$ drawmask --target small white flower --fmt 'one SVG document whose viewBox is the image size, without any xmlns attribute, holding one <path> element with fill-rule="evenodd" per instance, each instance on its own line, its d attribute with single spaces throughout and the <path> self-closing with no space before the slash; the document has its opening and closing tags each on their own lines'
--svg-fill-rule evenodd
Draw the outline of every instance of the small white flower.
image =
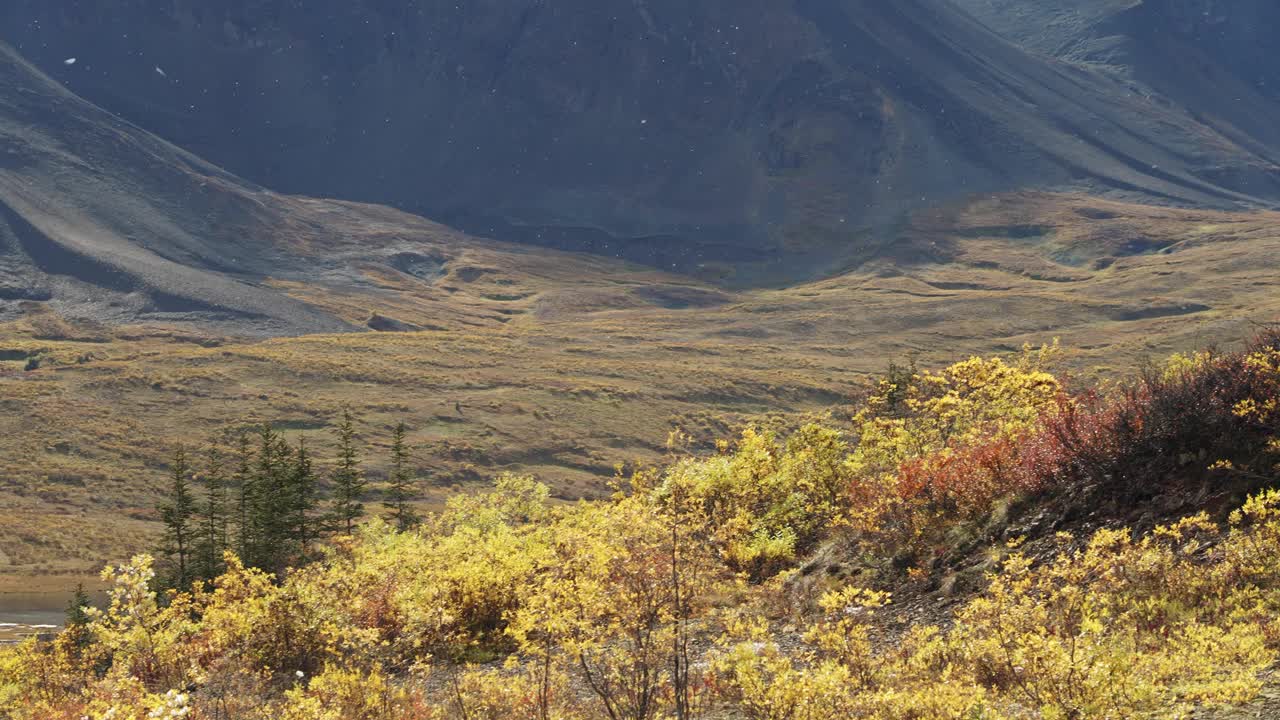
<svg viewBox="0 0 1280 720">
<path fill-rule="evenodd" d="M 305 675 L 303 671 L 299 670 L 295 671 L 295 675 L 298 679 L 302 679 Z"/>
</svg>

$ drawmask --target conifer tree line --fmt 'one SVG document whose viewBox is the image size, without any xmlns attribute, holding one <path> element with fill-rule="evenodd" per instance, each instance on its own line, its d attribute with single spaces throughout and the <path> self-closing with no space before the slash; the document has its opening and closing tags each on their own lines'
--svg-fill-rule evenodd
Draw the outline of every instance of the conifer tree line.
<svg viewBox="0 0 1280 720">
<path fill-rule="evenodd" d="M 333 534 L 351 534 L 365 513 L 363 500 L 368 488 L 354 418 L 344 409 L 334 429 L 337 443 L 334 467 L 326 476 L 318 471 L 304 437 L 293 444 L 269 424 L 235 434 L 229 453 L 213 442 L 197 461 L 181 446 L 173 454 L 166 500 L 158 507 L 165 530 L 159 552 L 169 570 L 162 579 L 167 586 L 186 589 L 196 580 L 209 581 L 225 572 L 224 551 L 233 551 L 245 565 L 277 573 L 288 567 L 304 564 L 315 557 L 317 542 Z M 405 424 L 400 422 L 393 430 L 387 490 L 383 497 L 387 520 L 400 531 L 409 530 L 421 521 L 410 505 L 418 481 L 411 471 Z"/>
</svg>

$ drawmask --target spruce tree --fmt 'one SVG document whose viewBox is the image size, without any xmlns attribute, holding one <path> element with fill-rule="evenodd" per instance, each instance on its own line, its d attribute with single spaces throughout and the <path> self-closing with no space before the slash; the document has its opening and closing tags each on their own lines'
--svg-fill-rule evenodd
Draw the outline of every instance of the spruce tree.
<svg viewBox="0 0 1280 720">
<path fill-rule="evenodd" d="M 199 510 L 198 566 L 196 576 L 205 580 L 213 580 L 225 570 L 221 555 L 228 547 L 229 539 L 227 497 L 227 482 L 224 459 L 216 446 L 211 445 L 208 451 L 205 472 L 202 477 L 205 488 L 205 499 Z"/>
<path fill-rule="evenodd" d="M 333 511 L 332 516 L 335 527 L 348 535 L 352 533 L 355 523 L 365 512 L 361 500 L 366 484 L 360 466 L 358 453 L 355 443 L 354 423 L 349 410 L 344 408 L 337 430 L 339 443 L 337 465 L 333 474 Z"/>
<path fill-rule="evenodd" d="M 407 531 L 421 520 L 413 511 L 408 502 L 413 490 L 413 481 L 408 467 L 409 457 L 405 444 L 406 426 L 401 422 L 394 427 L 391 451 L 391 467 L 387 497 L 384 507 L 390 511 L 390 516 L 399 532 Z"/>
<path fill-rule="evenodd" d="M 162 521 L 166 529 L 161 553 L 167 558 L 171 566 L 171 586 L 185 590 L 192 579 L 193 564 L 192 560 L 195 530 L 193 519 L 197 510 L 195 497 L 191 492 L 188 480 L 189 469 L 185 451 L 180 446 L 174 455 L 168 504 L 159 506 Z"/>
<path fill-rule="evenodd" d="M 92 641 L 89 625 L 91 619 L 88 612 L 91 602 L 90 598 L 84 589 L 83 583 L 78 583 L 72 597 L 65 610 L 65 627 L 62 635 L 70 639 L 70 645 L 74 654 L 78 659 L 79 655 Z"/>
<path fill-rule="evenodd" d="M 267 423 L 259 429 L 259 446 L 252 484 L 253 491 L 250 497 L 250 525 L 253 532 L 246 564 L 275 572 L 283 569 L 287 559 L 291 555 L 289 543 L 292 516 L 289 487 L 291 450 L 280 435 Z"/>
<path fill-rule="evenodd" d="M 90 620 L 88 609 L 91 605 L 91 601 L 84 589 L 83 583 L 78 583 L 70 600 L 65 610 L 66 627 L 87 626 Z"/>
<path fill-rule="evenodd" d="M 292 458 L 292 465 L 290 474 L 291 524 L 291 537 L 296 542 L 300 559 L 305 560 L 308 556 L 311 543 L 318 537 L 319 532 L 315 525 L 314 511 L 318 501 L 318 489 L 312 461 L 306 448 L 305 439 L 301 437 Z"/>
<path fill-rule="evenodd" d="M 237 534 L 236 550 L 241 560 L 246 560 L 254 543 L 252 521 L 253 498 L 254 494 L 253 487 L 254 476 L 252 466 L 253 458 L 250 440 L 246 432 L 241 431 L 236 438 L 236 451 L 237 465 L 233 477 L 233 484 L 236 497 L 235 520 Z"/>
</svg>

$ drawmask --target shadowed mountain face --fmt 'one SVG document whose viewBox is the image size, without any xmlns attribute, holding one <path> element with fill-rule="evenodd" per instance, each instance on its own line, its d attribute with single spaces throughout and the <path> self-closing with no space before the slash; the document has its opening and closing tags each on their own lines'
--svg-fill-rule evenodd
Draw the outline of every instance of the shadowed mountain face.
<svg viewBox="0 0 1280 720">
<path fill-rule="evenodd" d="M 139 325 L 210 335 L 254 338 L 362 330 L 393 332 L 425 328 L 476 331 L 484 327 L 501 327 L 520 313 L 503 304 L 534 297 L 540 290 L 572 287 L 580 295 L 613 291 L 611 307 L 664 306 L 715 294 L 683 288 L 688 281 L 613 260 L 480 240 L 387 207 L 282 195 L 260 188 L 200 159 L 76 96 L 0 43 L 0 323 L 28 323 L 52 316 L 86 323 L 89 336 L 102 337 L 108 326 Z M 410 323 L 398 318 L 407 305 L 420 306 Z"/>
<path fill-rule="evenodd" d="M 194 321 L 210 327 L 253 327 L 256 335 L 342 329 L 346 324 L 261 286 L 257 281 L 283 265 L 261 234 L 272 216 L 265 193 L 69 93 L 6 48 L 0 46 L 0 302 L 0 320 L 22 312 L 24 301 L 47 302 L 67 316 L 110 322 L 143 320 Z"/>
<path fill-rule="evenodd" d="M 1233 84 L 1247 86 L 1272 99 L 1280 98 L 1280 64 L 1272 51 L 1273 38 L 1280 29 L 1280 6 L 1268 0 L 1044 0 L 1032 4 L 1018 0 L 954 0 L 959 5 L 1006 38 L 1036 52 L 1068 60 L 1127 68 L 1141 68 L 1144 79 L 1161 86 L 1190 85 L 1205 79 L 1197 75 L 1186 76 L 1179 73 L 1180 66 L 1157 67 L 1154 63 L 1160 48 L 1175 48 L 1191 62 L 1216 69 L 1220 81 L 1230 75 Z"/>
<path fill-rule="evenodd" d="M 0 34 L 73 91 L 242 176 L 282 191 L 388 203 L 498 237 L 617 255 L 684 270 L 729 265 L 740 282 L 805 276 L 875 253 L 905 212 L 966 194 L 1032 187 L 1074 187 L 1205 206 L 1224 206 L 1280 197 L 1274 154 L 1276 131 L 1246 114 L 1223 116 L 1212 106 L 1226 85 L 1161 90 L 1174 103 L 1139 90 L 1131 77 L 1049 57 L 1026 29 L 1066 17 L 1061 43 L 1105 43 L 1114 23 L 1145 29 L 1153 73 L 1169 57 L 1216 53 L 1215 42 L 1240 47 L 1239 67 L 1222 66 L 1233 82 L 1259 84 L 1242 73 L 1265 38 L 1247 28 L 1275 13 L 1258 0 L 1255 17 L 1233 11 L 1213 27 L 1236 34 L 1211 38 L 1191 1 L 1024 3 L 1022 25 L 999 27 L 1000 0 L 903 0 L 656 0 L 298 1 L 11 0 L 0 13 Z M 1160 41 L 1163 26 L 1187 29 L 1189 40 Z"/>
<path fill-rule="evenodd" d="M 1031 51 L 1116 74 L 1133 83 L 1143 93 L 1156 95 L 1163 103 L 1185 108 L 1190 116 L 1265 160 L 1267 164 L 1226 165 L 1206 168 L 1206 176 L 1227 185 L 1257 186 L 1274 182 L 1274 175 L 1261 179 L 1255 174 L 1280 159 L 1280 128 L 1273 120 L 1280 111 L 1280 61 L 1274 53 L 1274 39 L 1280 30 L 1280 4 L 1265 0 L 1048 0 L 1029 4 L 1014 0 L 956 0 L 986 24 Z"/>
</svg>

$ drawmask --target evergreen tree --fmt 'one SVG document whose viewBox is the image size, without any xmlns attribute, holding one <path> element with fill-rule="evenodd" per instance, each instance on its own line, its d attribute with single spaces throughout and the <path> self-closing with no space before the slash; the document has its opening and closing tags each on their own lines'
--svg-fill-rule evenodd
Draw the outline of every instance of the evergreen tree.
<svg viewBox="0 0 1280 720">
<path fill-rule="evenodd" d="M 242 560 L 246 560 L 254 541 L 252 525 L 253 487 L 254 476 L 252 468 L 253 459 L 250 440 L 247 433 L 243 431 L 236 437 L 236 448 L 237 466 L 233 476 L 234 491 L 236 495 L 235 521 L 237 530 L 236 549 L 237 553 Z"/>
<path fill-rule="evenodd" d="M 63 632 L 64 636 L 70 638 L 73 651 L 77 657 L 91 643 L 92 639 L 89 628 L 90 618 L 87 610 L 91 605 L 91 601 L 82 583 L 78 583 L 72 597 L 65 610 L 65 628 Z"/>
<path fill-rule="evenodd" d="M 252 482 L 253 491 L 250 497 L 250 525 L 253 531 L 246 564 L 275 572 L 283 569 L 291 554 L 290 539 L 290 524 L 293 519 L 290 494 L 290 469 L 291 450 L 281 436 L 267 423 L 260 428 L 257 461 Z"/>
<path fill-rule="evenodd" d="M 294 449 L 269 423 L 258 428 L 256 444 L 245 434 L 239 435 L 237 468 L 232 476 L 232 483 L 238 492 L 235 511 L 239 534 L 236 544 L 240 557 L 247 565 L 278 573 L 289 565 L 306 559 L 311 546 L 323 533 L 315 513 L 319 498 L 319 489 L 312 459 L 304 440 Z M 349 466 L 358 469 L 352 447 Z M 355 488 L 358 493 L 363 482 L 356 482 Z"/>
<path fill-rule="evenodd" d="M 195 497 L 191 492 L 188 480 L 189 470 L 185 450 L 180 447 L 175 453 L 172 470 L 169 503 L 159 507 L 162 521 L 166 529 L 161 553 L 168 559 L 172 567 L 172 586 L 185 589 L 192 580 L 193 565 L 192 560 L 195 530 L 193 519 L 197 511 Z"/>
<path fill-rule="evenodd" d="M 413 483 L 408 466 L 409 456 L 405 445 L 406 425 L 401 422 L 394 427 L 391 451 L 391 468 L 387 498 L 384 506 L 390 511 L 390 515 L 398 530 L 404 532 L 418 523 L 420 519 L 408 504 L 413 488 Z"/>
<path fill-rule="evenodd" d="M 199 512 L 198 566 L 196 572 L 197 577 L 206 580 L 215 579 L 224 569 L 222 554 L 229 546 L 228 512 L 227 505 L 227 481 L 223 457 L 216 447 L 211 445 L 208 452 L 206 470 L 202 478 L 206 491 L 205 500 Z"/>
<path fill-rule="evenodd" d="M 319 535 L 319 530 L 315 525 L 314 511 L 318 501 L 318 487 L 311 458 L 306 448 L 305 439 L 300 438 L 296 450 L 293 454 L 290 478 L 291 516 L 291 536 L 296 543 L 301 559 L 306 559 L 309 553 L 310 545 Z"/>
<path fill-rule="evenodd" d="M 337 430 L 339 443 L 337 464 L 333 476 L 333 491 L 334 499 L 332 515 L 335 527 L 347 534 L 352 534 L 355 523 L 365 512 L 361 501 L 366 482 L 361 471 L 358 453 L 355 443 L 354 423 L 349 410 L 344 408 Z"/>
<path fill-rule="evenodd" d="M 91 601 L 84 589 L 83 583 L 78 583 L 72 597 L 65 610 L 66 624 L 67 628 L 88 625 L 90 618 L 87 611 L 91 605 Z"/>
<path fill-rule="evenodd" d="M 918 370 L 915 359 L 911 359 L 907 366 L 900 365 L 894 361 L 890 361 L 881 381 L 889 386 L 885 391 L 886 410 L 887 414 L 895 418 L 902 414 L 906 399 L 910 396 L 912 387 L 916 383 Z"/>
</svg>

